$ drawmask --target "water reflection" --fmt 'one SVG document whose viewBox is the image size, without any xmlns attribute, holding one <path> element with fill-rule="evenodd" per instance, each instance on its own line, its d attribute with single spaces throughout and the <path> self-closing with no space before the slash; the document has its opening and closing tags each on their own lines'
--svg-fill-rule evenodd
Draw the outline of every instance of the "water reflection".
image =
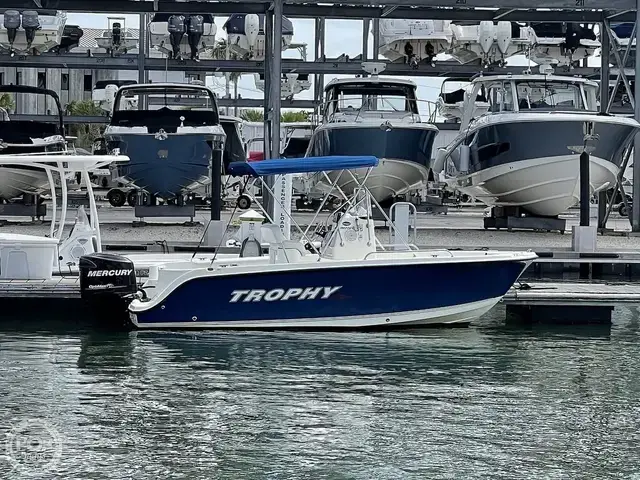
<svg viewBox="0 0 640 480">
<path fill-rule="evenodd" d="M 477 326 L 467 329 L 390 333 L 192 333 L 142 332 L 112 333 L 4 328 L 0 333 L 0 424 L 5 429 L 21 418 L 39 416 L 54 424 L 64 440 L 63 455 L 56 472 L 39 478 L 136 479 L 179 478 L 198 479 L 333 478 L 337 479 L 474 478 L 627 478 L 640 470 L 635 444 L 638 438 L 640 344 L 638 310 L 618 309 L 612 327 L 515 328 L 502 326 L 503 312 L 496 311 Z M 0 478 L 21 478 L 10 473 L 0 459 Z"/>
</svg>

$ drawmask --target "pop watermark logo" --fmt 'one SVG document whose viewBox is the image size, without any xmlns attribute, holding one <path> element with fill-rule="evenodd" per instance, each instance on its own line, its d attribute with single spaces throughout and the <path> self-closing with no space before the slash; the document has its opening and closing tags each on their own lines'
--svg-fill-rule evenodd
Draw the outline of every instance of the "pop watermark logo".
<svg viewBox="0 0 640 480">
<path fill-rule="evenodd" d="M 62 452 L 62 439 L 58 431 L 49 423 L 41 419 L 26 419 L 14 425 L 8 433 L 5 445 L 6 455 L 14 470 L 19 471 L 24 474 L 31 474 L 38 475 L 54 469 L 59 462 Z"/>
</svg>

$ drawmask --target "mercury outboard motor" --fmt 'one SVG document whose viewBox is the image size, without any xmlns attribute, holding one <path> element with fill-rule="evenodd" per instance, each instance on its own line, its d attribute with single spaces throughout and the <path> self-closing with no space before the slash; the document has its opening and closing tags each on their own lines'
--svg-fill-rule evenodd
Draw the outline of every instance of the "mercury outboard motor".
<svg viewBox="0 0 640 480">
<path fill-rule="evenodd" d="M 22 14 L 22 26 L 25 31 L 25 33 L 27 44 L 27 49 L 31 48 L 31 46 L 35 38 L 36 33 L 41 27 L 39 20 L 38 11 L 24 11 Z"/>
<path fill-rule="evenodd" d="M 182 15 L 171 15 L 168 19 L 167 26 L 168 24 L 168 31 L 170 35 L 170 40 L 173 51 L 172 57 L 175 59 L 181 58 L 180 49 L 180 44 L 184 35 L 186 32 L 185 17 Z"/>
<path fill-rule="evenodd" d="M 13 45 L 16 39 L 17 31 L 20 27 L 21 23 L 21 17 L 19 12 L 15 10 L 7 10 L 4 14 L 3 25 L 7 32 L 8 40 L 10 45 L 11 55 L 14 55 Z"/>
<path fill-rule="evenodd" d="M 127 258 L 119 255 L 104 253 L 93 253 L 80 257 L 79 262 L 80 287 L 82 300 L 87 303 L 97 317 L 103 317 L 108 320 L 119 319 L 118 323 L 126 323 L 128 317 L 126 309 L 138 290 L 133 262 Z"/>
<path fill-rule="evenodd" d="M 114 22 L 112 28 L 112 45 L 115 51 L 121 44 L 122 38 L 122 33 L 121 24 L 118 22 Z"/>
<path fill-rule="evenodd" d="M 191 49 L 191 59 L 199 62 L 198 45 L 204 33 L 204 19 L 202 15 L 192 15 L 189 17 L 188 38 L 188 42 Z"/>
</svg>

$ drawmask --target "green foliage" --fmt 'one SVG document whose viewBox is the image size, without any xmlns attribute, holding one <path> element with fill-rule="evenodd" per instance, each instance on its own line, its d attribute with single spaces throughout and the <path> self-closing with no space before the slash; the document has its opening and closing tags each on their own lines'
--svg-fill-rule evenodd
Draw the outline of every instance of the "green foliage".
<svg viewBox="0 0 640 480">
<path fill-rule="evenodd" d="M 99 124 L 76 124 L 69 127 L 68 135 L 77 137 L 75 144 L 79 147 L 90 149 L 95 139 L 101 136 L 104 130 L 104 126 Z M 89 116 L 102 116 L 104 113 L 102 109 L 94 104 L 91 100 L 86 101 L 71 101 L 66 107 L 66 115 Z"/>
<path fill-rule="evenodd" d="M 298 122 L 304 122 L 309 121 L 309 117 L 312 112 L 302 111 L 286 111 L 281 114 L 281 122 L 285 123 Z M 260 110 L 245 109 L 240 113 L 239 117 L 248 122 L 260 122 L 264 121 L 264 112 Z"/>
<path fill-rule="evenodd" d="M 241 112 L 239 116 L 242 119 L 248 122 L 260 122 L 264 121 L 264 115 L 263 111 L 257 110 L 246 109 Z"/>
<path fill-rule="evenodd" d="M 10 111 L 14 110 L 15 107 L 15 103 L 13 98 L 11 94 L 9 93 L 3 93 L 0 97 L 0 108 L 4 108 L 5 110 Z"/>
<path fill-rule="evenodd" d="M 286 111 L 281 114 L 281 122 L 287 123 L 300 122 L 305 122 L 309 121 L 309 117 L 312 112 L 302 111 Z"/>
</svg>

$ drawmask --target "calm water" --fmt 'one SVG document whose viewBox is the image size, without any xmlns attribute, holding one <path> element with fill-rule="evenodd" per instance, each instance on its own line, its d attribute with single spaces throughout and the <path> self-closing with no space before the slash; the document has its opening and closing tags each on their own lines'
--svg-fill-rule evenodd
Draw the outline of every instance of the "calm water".
<svg viewBox="0 0 640 480">
<path fill-rule="evenodd" d="M 121 334 L 0 330 L 0 433 L 14 432 L 0 450 L 0 478 L 83 479 L 382 479 L 489 478 L 553 479 L 640 478 L 640 314 L 638 310 L 618 309 L 612 328 L 521 329 L 502 327 L 503 311 L 497 310 L 474 328 L 381 334 L 277 333 L 215 333 L 181 334 L 142 332 Z M 19 426 L 32 419 L 31 437 Z M 18 456 L 24 452 L 41 452 L 42 456 Z"/>
</svg>

